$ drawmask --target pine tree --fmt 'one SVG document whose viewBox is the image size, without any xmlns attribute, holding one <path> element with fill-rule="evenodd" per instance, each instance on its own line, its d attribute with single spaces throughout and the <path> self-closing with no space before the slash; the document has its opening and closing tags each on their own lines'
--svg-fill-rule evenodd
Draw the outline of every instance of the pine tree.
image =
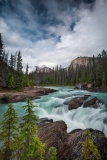
<svg viewBox="0 0 107 160">
<path fill-rule="evenodd" d="M 7 52 L 6 54 L 4 50 L 3 55 L 3 61 L 7 66 L 8 69 L 8 57 L 9 53 Z"/>
<path fill-rule="evenodd" d="M 15 78 L 11 75 L 13 74 L 9 73 L 8 74 L 6 78 L 6 84 L 7 88 L 11 89 L 15 89 L 16 87 Z"/>
<path fill-rule="evenodd" d="M 102 87 L 105 87 L 106 85 L 106 76 L 104 72 L 103 71 L 102 78 Z"/>
<path fill-rule="evenodd" d="M 1 33 L 0 34 L 0 61 L 3 61 L 3 43 Z"/>
<path fill-rule="evenodd" d="M 43 156 L 45 152 L 45 146 L 39 139 L 36 134 L 37 134 L 37 127 L 35 123 L 36 123 L 37 119 L 36 115 L 34 113 L 33 108 L 35 107 L 32 102 L 31 103 L 29 99 L 26 100 L 26 105 L 22 107 L 25 111 L 25 115 L 22 118 L 22 123 L 20 125 L 20 130 L 19 134 L 12 145 L 13 150 L 14 148 L 14 153 L 12 157 L 17 157 L 17 159 L 24 160 L 32 160 L 30 159 L 34 158 L 38 160 L 42 160 L 43 158 Z"/>
<path fill-rule="evenodd" d="M 22 67 L 23 69 L 22 62 L 22 57 L 20 52 L 19 50 L 17 57 L 17 68 L 16 69 L 17 73 L 15 78 L 16 84 L 16 89 L 20 90 L 21 89 L 23 88 L 23 74 Z"/>
<path fill-rule="evenodd" d="M 1 157 L 0 160 L 10 160 L 11 154 L 12 154 L 11 145 L 12 142 L 17 133 L 17 126 L 16 128 L 17 120 L 17 114 L 14 109 L 11 103 L 10 105 L 9 103 L 8 110 L 4 113 L 3 118 L 4 118 L 2 122 L 1 121 L 0 136 L 0 140 L 2 143 L 1 153 Z"/>
<path fill-rule="evenodd" d="M 85 134 L 84 135 L 86 136 L 86 140 L 80 144 L 82 144 L 82 150 L 81 159 L 84 160 L 101 160 L 101 157 L 96 146 L 94 145 L 91 139 L 91 134 L 89 130 L 86 130 Z"/>
<path fill-rule="evenodd" d="M 23 69 L 22 63 L 22 59 L 21 52 L 19 50 L 17 57 L 17 72 L 20 74 L 22 74 L 22 67 Z"/>
<path fill-rule="evenodd" d="M 9 65 L 11 69 L 11 72 L 13 72 L 14 66 L 14 56 L 15 55 L 11 54 L 9 62 Z"/>
<path fill-rule="evenodd" d="M 11 89 L 15 89 L 16 85 L 15 84 L 15 80 L 13 76 L 11 76 L 9 83 L 9 84 L 8 88 Z"/>
<path fill-rule="evenodd" d="M 26 67 L 26 72 L 24 76 L 23 77 L 23 83 L 25 87 L 28 86 L 30 86 L 28 75 L 28 67 L 29 69 L 28 65 L 28 63 Z"/>
</svg>

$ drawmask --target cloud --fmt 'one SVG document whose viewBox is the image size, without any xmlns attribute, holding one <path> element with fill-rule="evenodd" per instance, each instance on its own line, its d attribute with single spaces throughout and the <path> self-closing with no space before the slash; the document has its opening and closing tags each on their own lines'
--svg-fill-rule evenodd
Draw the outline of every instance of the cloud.
<svg viewBox="0 0 107 160">
<path fill-rule="evenodd" d="M 70 55 L 70 53 L 72 58 L 76 58 L 78 56 L 92 56 L 93 54 L 97 55 L 103 49 L 107 50 L 106 42 L 107 40 L 107 34 L 106 30 L 107 24 L 107 19 L 105 15 L 107 14 L 107 2 L 105 1 L 96 1 L 93 11 L 88 9 L 84 7 L 86 6 L 81 6 L 81 7 L 77 12 L 77 16 L 79 19 L 79 20 L 74 27 L 74 32 L 72 31 L 73 32 L 68 31 L 65 35 L 63 34 L 62 33 L 61 40 L 57 45 L 57 48 L 60 49 L 62 48 L 64 53 L 65 52 L 67 53 L 66 57 Z M 66 52 L 67 51 L 69 52 Z"/>
<path fill-rule="evenodd" d="M 97 0 L 92 3 L 91 4 L 89 0 L 87 4 L 78 0 L 74 4 L 74 0 L 62 0 L 64 1 L 56 0 L 52 1 L 48 0 L 42 1 L 44 0 L 36 1 L 32 0 L 20 1 L 4 0 L 5 3 L 2 3 L 0 10 L 0 31 L 2 35 L 3 39 L 4 45 L 5 50 L 11 52 L 9 53 L 14 53 L 19 50 L 21 51 L 23 58 L 23 64 L 25 69 L 25 67 L 28 62 L 30 70 L 34 69 L 38 65 L 43 65 L 52 66 L 57 64 L 60 65 L 60 64 L 64 67 L 68 66 L 73 59 L 79 56 L 91 56 L 94 54 L 95 56 L 104 49 L 107 50 L 107 44 L 106 46 L 107 38 L 107 34 L 106 30 L 107 26 L 107 17 L 106 19 L 107 11 L 107 0 Z"/>
</svg>

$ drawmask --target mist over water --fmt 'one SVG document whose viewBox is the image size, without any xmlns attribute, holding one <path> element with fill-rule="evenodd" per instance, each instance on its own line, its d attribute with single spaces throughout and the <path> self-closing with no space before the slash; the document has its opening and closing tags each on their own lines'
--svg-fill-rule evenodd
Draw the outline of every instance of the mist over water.
<svg viewBox="0 0 107 160">
<path fill-rule="evenodd" d="M 67 125 L 67 132 L 70 132 L 75 129 L 80 129 L 91 128 L 96 129 L 102 131 L 105 135 L 107 138 L 107 108 L 106 110 L 107 104 L 107 93 L 91 92 L 90 92 L 83 90 L 75 90 L 72 88 L 68 87 L 53 87 L 53 89 L 57 89 L 58 91 L 54 93 L 52 93 L 48 95 L 43 96 L 39 99 L 33 100 L 33 102 L 37 107 L 34 108 L 34 110 L 36 114 L 39 118 L 46 118 L 53 119 L 53 121 L 64 120 Z M 104 102 L 103 104 L 101 103 L 99 104 L 99 108 L 90 108 L 92 107 L 84 108 L 83 108 L 82 104 L 79 108 L 71 110 L 68 110 L 68 106 L 63 104 L 65 103 L 64 102 L 68 101 L 76 97 L 81 97 L 85 95 L 90 95 L 88 99 L 86 101 L 96 96 L 99 99 Z M 14 103 L 14 106 L 19 117 L 23 116 L 24 112 L 21 108 L 22 105 L 24 105 L 24 102 L 17 102 L 19 103 Z M 2 115 L 6 110 L 8 105 L 0 104 L 0 120 L 2 120 Z"/>
</svg>

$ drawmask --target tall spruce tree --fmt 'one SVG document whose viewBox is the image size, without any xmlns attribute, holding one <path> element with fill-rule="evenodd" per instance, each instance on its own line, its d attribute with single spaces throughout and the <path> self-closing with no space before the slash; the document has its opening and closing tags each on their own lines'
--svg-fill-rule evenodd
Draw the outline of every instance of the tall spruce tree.
<svg viewBox="0 0 107 160">
<path fill-rule="evenodd" d="M 16 128 L 17 120 L 17 114 L 14 109 L 12 105 L 13 104 L 9 104 L 7 111 L 4 113 L 3 117 L 3 121 L 1 122 L 0 135 L 0 140 L 2 143 L 1 151 L 0 160 L 10 160 L 11 154 L 12 154 L 11 145 L 12 142 L 17 133 L 17 126 Z"/>
<path fill-rule="evenodd" d="M 91 134 L 89 130 L 86 130 L 84 134 L 86 138 L 86 140 L 80 144 L 82 144 L 82 149 L 81 160 L 101 160 L 101 155 L 100 155 L 98 150 L 97 147 L 96 147 L 91 139 Z"/>
<path fill-rule="evenodd" d="M 14 157 L 18 158 L 16 159 L 25 160 L 32 160 L 30 159 L 35 158 L 37 160 L 42 160 L 43 158 L 43 156 L 45 152 L 45 146 L 39 139 L 36 134 L 37 134 L 37 126 L 35 124 L 37 120 L 37 118 L 33 110 L 34 106 L 35 107 L 32 102 L 31 103 L 29 99 L 26 100 L 26 105 L 22 107 L 25 111 L 25 115 L 22 118 L 22 123 L 20 125 L 20 130 L 19 134 L 13 143 L 12 146 L 14 150 L 13 158 Z"/>
<path fill-rule="evenodd" d="M 23 87 L 23 74 L 22 67 L 23 69 L 22 62 L 22 58 L 20 50 L 17 55 L 17 65 L 16 72 L 17 70 L 16 79 L 16 89 L 22 89 Z"/>
<path fill-rule="evenodd" d="M 3 43 L 1 33 L 0 34 L 0 61 L 3 61 Z"/>
<path fill-rule="evenodd" d="M 27 63 L 25 75 L 23 75 L 23 86 L 25 87 L 30 85 L 28 75 L 28 68 L 29 68 Z"/>
<path fill-rule="evenodd" d="M 20 74 L 22 74 L 22 67 L 23 69 L 22 63 L 22 59 L 21 52 L 19 50 L 17 57 L 17 72 Z"/>
<path fill-rule="evenodd" d="M 9 65 L 11 69 L 11 72 L 13 72 L 14 64 L 14 56 L 15 55 L 11 54 L 9 62 Z"/>
</svg>

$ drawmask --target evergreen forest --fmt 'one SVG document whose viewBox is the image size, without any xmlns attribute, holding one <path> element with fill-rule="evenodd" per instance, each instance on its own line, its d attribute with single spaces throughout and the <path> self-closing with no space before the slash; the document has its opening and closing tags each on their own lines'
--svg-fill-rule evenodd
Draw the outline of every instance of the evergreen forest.
<svg viewBox="0 0 107 160">
<path fill-rule="evenodd" d="M 8 89 L 17 90 L 21 91 L 23 88 L 24 87 L 28 87 L 32 85 L 32 82 L 29 80 L 28 75 L 28 69 L 29 67 L 27 63 L 26 68 L 25 74 L 23 71 L 22 56 L 20 51 L 19 51 L 14 54 L 5 53 L 5 49 L 4 51 L 3 46 L 2 36 L 0 33 L 0 87 L 4 89 Z"/>
<path fill-rule="evenodd" d="M 81 83 L 85 84 L 90 83 L 97 87 L 101 87 L 106 88 L 107 84 L 107 53 L 104 49 L 96 58 L 93 54 L 93 57 L 89 57 L 88 63 L 85 67 L 85 65 L 77 65 L 76 68 L 74 68 L 70 66 L 66 68 L 62 68 L 60 64 L 60 66 L 53 67 L 53 69 L 49 72 L 38 72 L 35 68 L 35 70 L 29 73 L 28 72 L 29 67 L 27 63 L 26 66 L 26 70 L 24 74 L 23 69 L 23 65 L 21 52 L 19 51 L 14 54 L 9 55 L 9 53 L 5 53 L 5 51 L 3 48 L 3 43 L 2 36 L 0 33 L 0 87 L 8 89 L 19 90 L 19 91 L 23 89 L 23 87 L 28 87 L 34 85 L 38 86 L 40 85 L 44 86 L 45 85 L 60 86 L 58 85 L 64 86 L 71 85 L 69 86 L 74 86 L 79 83 Z"/>
<path fill-rule="evenodd" d="M 95 85 L 93 86 L 102 87 L 106 87 L 107 85 L 107 53 L 104 49 L 100 55 L 99 53 L 97 57 L 96 58 L 93 54 L 93 57 L 89 57 L 89 60 L 87 66 L 83 65 L 77 65 L 77 66 L 74 70 L 74 68 L 70 66 L 67 68 L 62 68 L 61 65 L 59 66 L 54 67 L 51 72 L 47 73 L 38 73 L 36 70 L 30 73 L 29 76 L 30 78 L 35 84 L 40 85 L 60 85 L 64 86 L 68 85 L 73 86 L 77 84 L 78 83 L 85 83 L 83 84 L 91 83 Z"/>
</svg>

